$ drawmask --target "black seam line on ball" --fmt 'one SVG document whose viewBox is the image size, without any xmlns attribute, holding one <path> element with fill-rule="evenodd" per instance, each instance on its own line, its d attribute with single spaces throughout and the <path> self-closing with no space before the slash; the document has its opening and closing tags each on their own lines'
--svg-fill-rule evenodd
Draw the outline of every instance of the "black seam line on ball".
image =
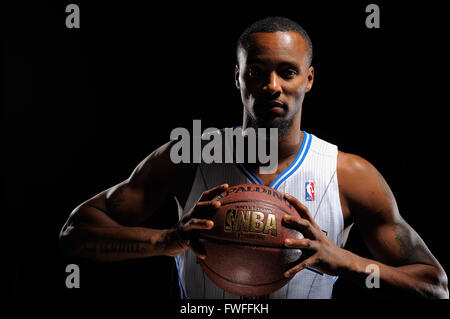
<svg viewBox="0 0 450 319">
<path fill-rule="evenodd" d="M 232 204 L 240 203 L 244 202 L 251 203 L 260 203 L 267 206 L 270 206 L 279 210 L 289 215 L 291 215 L 290 213 L 276 205 L 272 204 L 262 201 L 243 200 L 238 200 L 240 201 L 234 201 L 223 203 L 221 203 L 221 206 L 224 206 Z"/>
<path fill-rule="evenodd" d="M 255 287 L 271 285 L 282 281 L 288 280 L 288 278 L 282 278 L 278 280 L 272 282 L 259 284 L 245 284 L 233 281 L 219 274 L 212 269 L 207 265 L 207 263 L 202 260 L 201 263 L 217 276 L 224 280 L 236 285 L 243 287 Z"/>
<path fill-rule="evenodd" d="M 280 245 L 275 246 L 271 245 L 254 243 L 245 243 L 237 241 L 226 239 L 220 239 L 208 236 L 207 236 L 203 235 L 199 235 L 199 238 L 206 239 L 215 242 L 231 245 L 251 246 L 255 246 L 259 247 L 268 248 L 287 249 L 291 249 L 293 250 L 296 249 L 300 249 L 298 248 L 290 248 L 283 246 L 285 245 L 278 246 Z"/>
</svg>

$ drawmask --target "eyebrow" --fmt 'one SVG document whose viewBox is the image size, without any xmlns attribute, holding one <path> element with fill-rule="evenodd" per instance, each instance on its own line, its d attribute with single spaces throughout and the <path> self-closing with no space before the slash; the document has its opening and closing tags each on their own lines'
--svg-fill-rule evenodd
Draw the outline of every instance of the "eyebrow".
<svg viewBox="0 0 450 319">
<path fill-rule="evenodd" d="M 293 67 L 298 70 L 301 71 L 302 71 L 302 69 L 300 65 L 298 63 L 294 62 L 283 62 L 279 64 L 283 66 Z"/>
<path fill-rule="evenodd" d="M 281 66 L 285 66 L 292 67 L 300 71 L 302 71 L 302 69 L 300 65 L 297 62 L 293 61 L 285 61 L 278 64 Z M 262 60 L 258 58 L 251 58 L 247 60 L 247 64 L 264 64 L 266 63 Z"/>
</svg>

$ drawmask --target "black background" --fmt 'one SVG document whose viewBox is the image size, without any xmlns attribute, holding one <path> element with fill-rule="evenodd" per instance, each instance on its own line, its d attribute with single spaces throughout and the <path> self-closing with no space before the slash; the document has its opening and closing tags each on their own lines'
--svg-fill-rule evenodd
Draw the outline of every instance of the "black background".
<svg viewBox="0 0 450 319">
<path fill-rule="evenodd" d="M 374 1 L 381 10 L 381 29 L 366 29 L 365 22 L 367 1 L 280 1 L 241 4 L 237 2 L 177 3 L 168 1 L 156 4 L 149 1 L 74 1 L 81 9 L 81 29 L 66 29 L 65 22 L 67 1 L 9 1 L 4 12 L 3 62 L 2 135 L 6 139 L 2 144 L 2 227 L 8 296 L 17 299 L 63 299 L 75 295 L 94 295 L 98 297 L 144 295 L 150 298 L 175 298 L 177 291 L 171 280 L 173 264 L 171 259 L 162 257 L 108 264 L 81 263 L 81 289 L 70 291 L 64 286 L 66 261 L 58 255 L 58 233 L 73 208 L 97 193 L 127 178 L 135 166 L 154 149 L 168 140 L 172 129 L 178 127 L 192 128 L 192 119 L 202 119 L 202 128 L 238 126 L 243 118 L 239 94 L 234 85 L 235 46 L 238 35 L 251 23 L 268 15 L 283 15 L 300 23 L 309 33 L 314 45 L 315 82 L 303 105 L 302 129 L 338 145 L 340 149 L 366 158 L 378 168 L 392 188 L 402 215 L 422 237 L 447 272 L 449 268 L 447 225 L 447 157 L 445 153 L 447 134 L 448 53 L 444 10 L 438 1 L 428 1 L 424 4 L 402 1 Z M 338 280 L 333 294 L 336 299 L 379 298 L 376 292 L 368 293 Z M 369 256 L 355 227 L 349 239 L 348 248 L 364 256 Z M 169 225 L 174 219 L 164 217 L 149 223 L 163 227 Z M 167 203 L 167 210 L 173 209 L 175 203 Z"/>
</svg>

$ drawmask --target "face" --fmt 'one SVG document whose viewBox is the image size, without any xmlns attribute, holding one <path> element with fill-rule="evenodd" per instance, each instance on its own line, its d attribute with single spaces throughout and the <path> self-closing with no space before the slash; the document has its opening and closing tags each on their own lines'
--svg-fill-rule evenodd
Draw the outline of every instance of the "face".
<svg viewBox="0 0 450 319">
<path fill-rule="evenodd" d="M 307 45 L 303 38 L 297 32 L 287 32 L 265 33 L 254 33 L 249 36 L 249 46 L 247 50 L 241 48 L 238 53 L 238 64 L 236 68 L 236 85 L 240 91 L 244 109 L 244 115 L 247 119 L 248 126 L 267 127 L 276 127 L 280 128 L 291 125 L 294 119 L 300 120 L 301 108 L 305 93 L 311 89 L 313 81 L 313 68 L 308 66 Z"/>
</svg>

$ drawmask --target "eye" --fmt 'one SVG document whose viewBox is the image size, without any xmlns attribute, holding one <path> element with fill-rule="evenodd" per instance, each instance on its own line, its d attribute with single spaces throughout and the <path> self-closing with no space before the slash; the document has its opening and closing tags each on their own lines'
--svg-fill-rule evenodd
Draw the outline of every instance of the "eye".
<svg viewBox="0 0 450 319">
<path fill-rule="evenodd" d="M 260 68 L 256 67 L 250 67 L 247 71 L 247 75 L 252 78 L 257 78 L 261 77 L 262 74 L 262 70 Z"/>
<path fill-rule="evenodd" d="M 287 70 L 282 70 L 280 73 L 281 76 L 286 79 L 292 79 L 298 75 L 298 72 L 296 70 L 290 69 L 285 69 Z"/>
</svg>

